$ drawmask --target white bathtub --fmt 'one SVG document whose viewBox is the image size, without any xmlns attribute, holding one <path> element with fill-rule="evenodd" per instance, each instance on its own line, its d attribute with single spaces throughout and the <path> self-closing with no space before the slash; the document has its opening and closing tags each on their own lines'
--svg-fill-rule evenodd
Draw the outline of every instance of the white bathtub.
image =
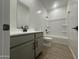
<svg viewBox="0 0 79 59">
<path fill-rule="evenodd" d="M 44 39 L 52 39 L 52 43 L 58 43 L 66 45 L 68 45 L 68 37 L 61 36 L 51 35 L 46 35 L 45 34 Z"/>
</svg>

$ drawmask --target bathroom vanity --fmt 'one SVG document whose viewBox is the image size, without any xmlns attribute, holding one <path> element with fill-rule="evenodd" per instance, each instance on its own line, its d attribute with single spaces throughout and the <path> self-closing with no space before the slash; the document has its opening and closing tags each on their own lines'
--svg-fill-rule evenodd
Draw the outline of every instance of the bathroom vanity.
<svg viewBox="0 0 79 59">
<path fill-rule="evenodd" d="M 43 49 L 43 33 L 41 32 L 39 33 L 35 33 L 35 39 L 34 37 L 35 47 L 35 58 L 37 58 L 41 53 Z"/>
<path fill-rule="evenodd" d="M 11 55 L 10 59 L 34 59 L 42 52 L 43 46 L 42 48 L 43 44 L 42 46 L 43 38 L 43 32 L 32 32 L 28 33 L 22 33 L 14 35 L 11 35 L 10 40 L 10 55 Z"/>
</svg>

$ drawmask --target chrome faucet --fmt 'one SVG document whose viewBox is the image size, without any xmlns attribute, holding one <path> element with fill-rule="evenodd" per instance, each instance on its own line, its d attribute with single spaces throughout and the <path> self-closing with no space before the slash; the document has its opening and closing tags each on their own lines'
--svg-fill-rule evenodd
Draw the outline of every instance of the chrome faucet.
<svg viewBox="0 0 79 59">
<path fill-rule="evenodd" d="M 23 32 L 27 32 L 27 29 L 29 29 L 28 25 L 24 25 L 26 26 L 21 26 L 21 29 L 23 29 Z"/>
</svg>

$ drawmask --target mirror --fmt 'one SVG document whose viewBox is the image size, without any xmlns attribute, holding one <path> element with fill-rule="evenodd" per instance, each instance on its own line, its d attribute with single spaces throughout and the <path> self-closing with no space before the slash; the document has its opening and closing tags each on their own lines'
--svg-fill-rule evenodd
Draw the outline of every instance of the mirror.
<svg viewBox="0 0 79 59">
<path fill-rule="evenodd" d="M 16 24 L 17 22 L 17 27 L 18 29 L 22 27 L 23 26 L 27 25 L 28 27 L 30 15 L 30 11 L 29 7 L 25 4 L 24 5 L 23 0 L 17 0 L 17 17 L 16 22 L 17 20 Z"/>
</svg>

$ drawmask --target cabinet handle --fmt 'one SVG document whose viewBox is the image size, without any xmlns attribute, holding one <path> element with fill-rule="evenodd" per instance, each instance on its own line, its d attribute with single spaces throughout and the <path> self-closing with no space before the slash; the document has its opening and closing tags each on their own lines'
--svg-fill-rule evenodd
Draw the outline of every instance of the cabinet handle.
<svg viewBox="0 0 79 59">
<path fill-rule="evenodd" d="M 35 51 L 35 41 L 33 44 L 33 48 Z"/>
<path fill-rule="evenodd" d="M 37 42 L 37 48 L 38 46 L 38 40 Z"/>
<path fill-rule="evenodd" d="M 36 49 L 38 46 L 38 42 L 39 41 L 35 40 L 35 45 Z"/>
</svg>

